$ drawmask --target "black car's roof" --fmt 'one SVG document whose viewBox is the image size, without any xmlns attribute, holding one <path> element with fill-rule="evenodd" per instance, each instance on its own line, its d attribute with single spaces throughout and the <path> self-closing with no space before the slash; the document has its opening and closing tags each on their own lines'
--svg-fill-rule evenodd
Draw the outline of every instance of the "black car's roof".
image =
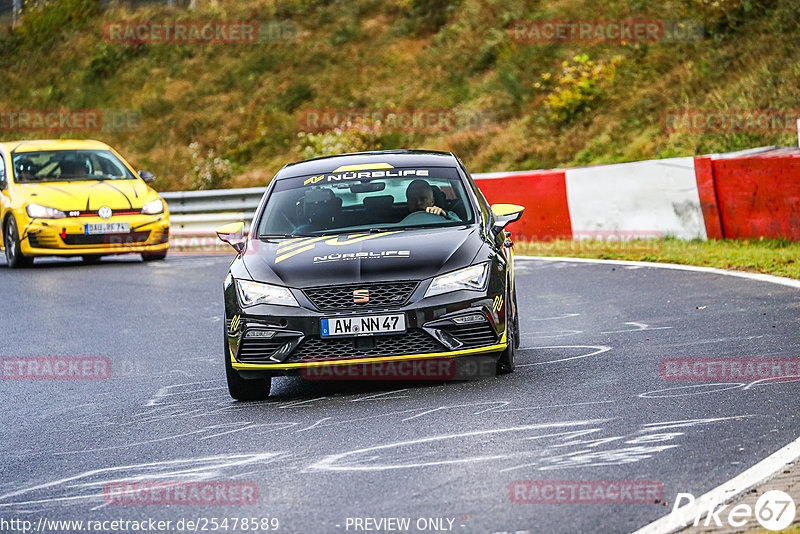
<svg viewBox="0 0 800 534">
<path fill-rule="evenodd" d="M 431 167 L 444 166 L 453 167 L 457 166 L 456 158 L 452 153 L 426 150 L 387 150 L 346 154 L 316 158 L 286 165 L 276 174 L 275 179 L 279 179 L 288 177 L 331 172 L 340 167 L 347 165 L 358 165 L 374 163 L 386 163 L 395 167 Z"/>
</svg>

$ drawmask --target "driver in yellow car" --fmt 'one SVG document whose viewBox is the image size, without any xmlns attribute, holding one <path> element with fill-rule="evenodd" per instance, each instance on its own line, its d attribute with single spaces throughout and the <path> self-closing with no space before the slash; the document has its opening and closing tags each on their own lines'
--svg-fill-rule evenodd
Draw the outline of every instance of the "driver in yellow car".
<svg viewBox="0 0 800 534">
<path fill-rule="evenodd" d="M 434 204 L 434 196 L 433 189 L 426 180 L 418 179 L 411 182 L 406 190 L 407 206 L 409 213 L 413 213 L 419 211 L 424 211 L 447 218 L 450 218 L 449 214 L 442 208 Z"/>
</svg>

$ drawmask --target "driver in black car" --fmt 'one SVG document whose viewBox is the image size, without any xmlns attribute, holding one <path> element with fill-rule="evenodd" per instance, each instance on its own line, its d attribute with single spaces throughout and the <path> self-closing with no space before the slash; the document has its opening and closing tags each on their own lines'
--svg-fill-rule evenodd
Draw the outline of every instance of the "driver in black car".
<svg viewBox="0 0 800 534">
<path fill-rule="evenodd" d="M 447 218 L 451 218 L 450 214 L 440 207 L 435 205 L 434 194 L 433 189 L 427 181 L 420 179 L 416 179 L 410 183 L 406 191 L 408 213 L 413 213 L 419 211 L 424 211 Z"/>
</svg>

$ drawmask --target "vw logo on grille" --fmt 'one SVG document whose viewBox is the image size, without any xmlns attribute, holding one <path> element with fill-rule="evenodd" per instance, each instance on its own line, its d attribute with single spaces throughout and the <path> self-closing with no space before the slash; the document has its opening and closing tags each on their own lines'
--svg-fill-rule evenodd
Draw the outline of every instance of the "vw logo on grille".
<svg viewBox="0 0 800 534">
<path fill-rule="evenodd" d="M 112 211 L 109 207 L 105 206 L 102 206 L 98 211 L 98 216 L 103 219 L 109 219 L 112 215 Z"/>
<path fill-rule="evenodd" d="M 353 291 L 353 302 L 357 304 L 369 303 L 369 289 L 357 289 Z"/>
</svg>

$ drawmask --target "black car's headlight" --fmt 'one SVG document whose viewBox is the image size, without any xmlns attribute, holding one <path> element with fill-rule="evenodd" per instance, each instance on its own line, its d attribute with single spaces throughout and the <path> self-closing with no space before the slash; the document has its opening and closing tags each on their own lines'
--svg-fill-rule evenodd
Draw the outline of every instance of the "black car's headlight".
<svg viewBox="0 0 800 534">
<path fill-rule="evenodd" d="M 488 278 L 488 273 L 489 263 L 484 263 L 465 268 L 438 276 L 434 279 L 426 292 L 425 297 L 428 297 L 463 289 L 480 291 L 485 289 Z"/>
<path fill-rule="evenodd" d="M 26 204 L 26 211 L 29 217 L 34 218 L 38 218 L 57 219 L 66 218 L 66 214 L 62 211 L 54 208 L 32 203 Z"/>
<path fill-rule="evenodd" d="M 289 306 L 300 306 L 288 288 L 246 280 L 236 280 L 237 289 L 242 306 L 250 306 L 258 304 L 269 304 Z"/>
</svg>

